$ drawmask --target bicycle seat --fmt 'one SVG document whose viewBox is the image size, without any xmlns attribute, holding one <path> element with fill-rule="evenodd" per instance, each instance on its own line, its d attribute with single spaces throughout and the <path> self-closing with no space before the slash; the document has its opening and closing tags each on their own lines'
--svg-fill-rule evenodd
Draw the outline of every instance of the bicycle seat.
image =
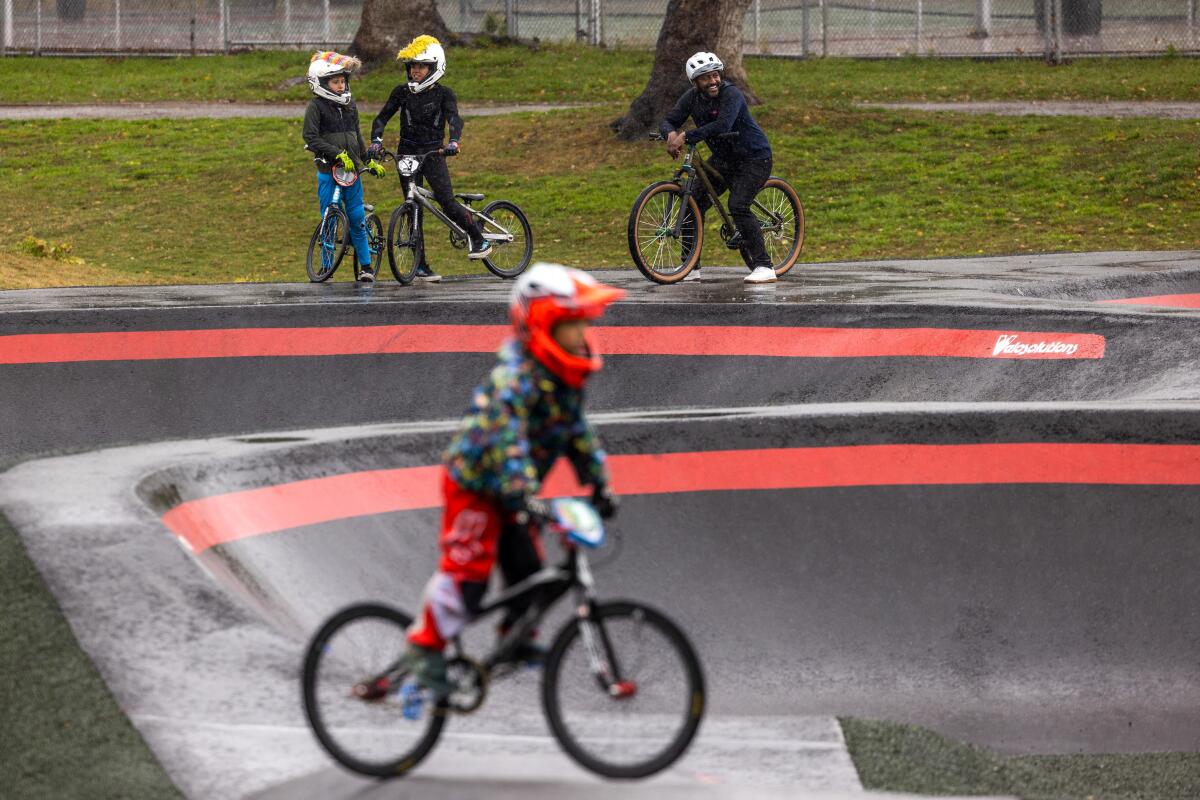
<svg viewBox="0 0 1200 800">
<path fill-rule="evenodd" d="M 375 206 L 371 204 L 364 203 L 363 208 L 367 213 L 371 213 L 375 211 Z"/>
<path fill-rule="evenodd" d="M 455 193 L 454 197 L 468 201 L 480 201 L 484 199 L 485 195 L 481 193 Z"/>
</svg>

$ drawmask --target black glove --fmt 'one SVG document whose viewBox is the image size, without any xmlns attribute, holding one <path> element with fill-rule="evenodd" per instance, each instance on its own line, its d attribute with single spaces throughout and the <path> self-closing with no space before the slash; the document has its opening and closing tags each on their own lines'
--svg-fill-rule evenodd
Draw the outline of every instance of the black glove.
<svg viewBox="0 0 1200 800">
<path fill-rule="evenodd" d="M 529 497 L 523 501 L 522 507 L 517 510 L 514 515 L 517 522 L 521 524 L 526 524 L 532 527 L 543 527 L 548 523 L 556 519 L 556 515 L 547 501 L 534 497 Z"/>
<path fill-rule="evenodd" d="M 449 141 L 443 149 L 446 156 L 456 155 L 459 150 L 459 144 L 455 141 Z"/>
<path fill-rule="evenodd" d="M 382 156 L 384 149 L 381 142 L 372 142 L 367 151 L 368 157 L 374 161 Z"/>
<path fill-rule="evenodd" d="M 606 485 L 596 485 L 593 490 L 591 501 L 592 505 L 602 519 L 608 520 L 614 517 L 618 511 L 619 503 L 617 499 L 611 492 Z"/>
</svg>

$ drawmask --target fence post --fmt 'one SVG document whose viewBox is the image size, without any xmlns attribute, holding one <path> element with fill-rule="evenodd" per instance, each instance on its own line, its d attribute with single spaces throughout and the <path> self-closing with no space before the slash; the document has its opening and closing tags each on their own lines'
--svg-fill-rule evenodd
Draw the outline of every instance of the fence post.
<svg viewBox="0 0 1200 800">
<path fill-rule="evenodd" d="M 822 35 L 822 57 L 828 57 L 828 9 L 829 5 L 827 0 L 820 0 Z"/>
<path fill-rule="evenodd" d="M 117 50 L 121 50 L 122 46 L 121 11 L 121 4 L 120 0 L 115 0 L 114 11 L 115 46 Z"/>
<path fill-rule="evenodd" d="M 3 0 L 3 30 L 0 36 L 0 55 L 6 55 L 9 48 L 15 46 L 13 28 L 13 0 Z"/>
<path fill-rule="evenodd" d="M 976 11 L 976 21 L 973 36 L 980 38 L 987 38 L 991 36 L 992 22 L 992 0 L 977 0 Z"/>
<path fill-rule="evenodd" d="M 916 19 L 915 42 L 915 54 L 920 56 L 923 36 L 923 0 L 916 0 Z"/>
<path fill-rule="evenodd" d="M 753 39 L 755 48 L 760 48 L 760 26 L 761 4 L 761 0 L 754 0 L 753 7 Z"/>
<path fill-rule="evenodd" d="M 329 42 L 331 38 L 331 12 L 329 0 L 322 0 L 323 30 L 323 39 L 326 44 L 322 46 L 329 46 Z"/>
<path fill-rule="evenodd" d="M 42 0 L 35 0 L 36 15 L 35 18 L 35 55 L 40 56 L 42 52 Z"/>
<path fill-rule="evenodd" d="M 583 0 L 575 0 L 575 30 L 573 38 L 577 44 L 583 39 L 584 33 L 583 6 Z"/>
<path fill-rule="evenodd" d="M 281 44 L 289 43 L 292 41 L 291 32 L 292 28 L 291 11 L 291 0 L 284 0 L 284 12 L 283 29 L 280 36 Z"/>
<path fill-rule="evenodd" d="M 810 0 L 802 0 L 802 27 L 801 50 L 801 56 L 806 59 L 809 55 L 810 31 L 810 21 L 809 6 Z"/>
<path fill-rule="evenodd" d="M 1054 8 L 1054 26 L 1053 39 L 1054 45 L 1053 64 L 1062 64 L 1063 17 L 1063 9 L 1062 0 L 1053 0 Z"/>
<path fill-rule="evenodd" d="M 517 26 L 515 5 L 514 0 L 505 0 L 504 6 L 505 14 L 505 25 L 506 35 L 513 38 L 517 38 Z"/>
<path fill-rule="evenodd" d="M 219 23 L 223 52 L 228 53 L 230 50 L 230 44 L 228 20 L 229 11 L 228 6 L 228 0 L 218 0 L 219 10 Z"/>
</svg>

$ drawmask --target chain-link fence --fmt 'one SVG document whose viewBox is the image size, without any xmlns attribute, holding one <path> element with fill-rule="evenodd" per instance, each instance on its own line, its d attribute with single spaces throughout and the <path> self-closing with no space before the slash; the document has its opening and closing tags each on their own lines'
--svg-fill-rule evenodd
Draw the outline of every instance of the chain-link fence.
<svg viewBox="0 0 1200 800">
<path fill-rule="evenodd" d="M 1200 52 L 1199 0 L 754 0 L 744 20 L 746 52 L 800 56 L 993 55 L 1033 55 L 1050 57 L 1103 53 Z M 345 47 L 360 23 L 361 0 L 0 0 L 3 16 L 0 44 L 6 53 L 160 53 L 221 52 L 249 48 Z M 668 0 L 440 0 L 439 8 L 448 26 L 454 31 L 506 33 L 521 38 L 643 48 L 653 48 Z"/>
</svg>

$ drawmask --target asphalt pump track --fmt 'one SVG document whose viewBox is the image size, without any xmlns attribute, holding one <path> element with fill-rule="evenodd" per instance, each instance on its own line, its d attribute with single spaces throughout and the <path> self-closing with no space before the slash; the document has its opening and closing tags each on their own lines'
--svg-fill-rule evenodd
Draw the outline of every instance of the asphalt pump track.
<svg viewBox="0 0 1200 800">
<path fill-rule="evenodd" d="M 454 723 L 428 766 L 408 781 L 367 785 L 332 768 L 303 727 L 295 680 L 305 637 L 334 609 L 358 599 L 381 599 L 412 608 L 435 559 L 436 463 L 468 390 L 483 374 L 504 331 L 504 283 L 479 277 L 419 288 L 343 284 L 10 292 L 0 295 L 0 398 L 19 418 L 4 434 L 3 454 L 24 462 L 0 477 L 0 507 L 19 532 L 86 651 L 172 778 L 191 797 L 663 796 L 833 796 L 860 791 L 834 716 L 849 714 L 916 722 L 1006 752 L 1195 751 L 1200 744 L 1197 542 L 1200 424 L 1196 345 L 1200 253 L 1112 254 L 814 266 L 773 288 L 744 288 L 736 271 L 706 268 L 702 283 L 654 288 L 631 273 L 599 273 L 632 291 L 598 330 L 608 358 L 588 401 L 613 460 L 615 488 L 625 499 L 609 559 L 596 570 L 603 594 L 641 598 L 671 612 L 696 641 L 710 682 L 710 715 L 692 754 L 656 783 L 612 789 L 589 779 L 558 754 L 540 719 L 533 673 L 498 691 L 480 716 Z M 560 475 L 551 491 L 574 490 Z"/>
</svg>

